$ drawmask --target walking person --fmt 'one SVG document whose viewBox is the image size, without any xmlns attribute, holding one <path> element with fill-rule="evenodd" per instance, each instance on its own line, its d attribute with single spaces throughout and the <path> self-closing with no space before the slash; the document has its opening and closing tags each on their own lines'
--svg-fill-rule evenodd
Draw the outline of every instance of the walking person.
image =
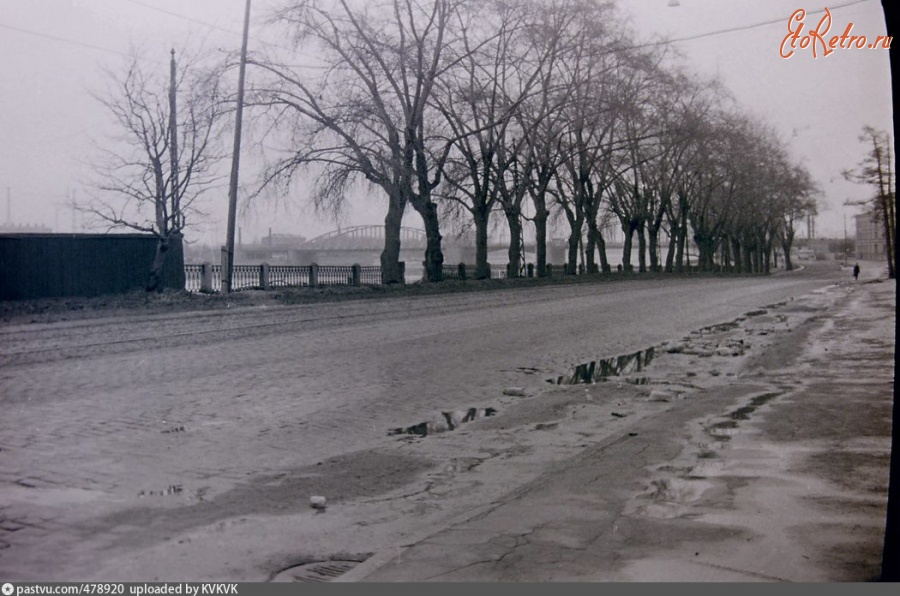
<svg viewBox="0 0 900 596">
<path fill-rule="evenodd" d="M 856 263 L 853 269 L 853 276 L 855 281 L 858 281 L 858 277 L 860 273 L 860 268 L 859 263 Z"/>
</svg>

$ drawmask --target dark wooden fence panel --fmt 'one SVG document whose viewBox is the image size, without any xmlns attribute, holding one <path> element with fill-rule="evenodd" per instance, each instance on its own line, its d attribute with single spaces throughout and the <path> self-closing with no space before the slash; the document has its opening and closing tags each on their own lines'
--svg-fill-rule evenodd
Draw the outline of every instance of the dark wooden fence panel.
<svg viewBox="0 0 900 596">
<path fill-rule="evenodd" d="M 128 234 L 0 234 L 0 300 L 16 300 L 48 297 L 87 296 L 122 293 L 145 287 L 156 250 L 156 238 L 148 235 Z M 164 266 L 163 285 L 167 288 L 183 289 L 185 282 L 183 245 L 180 239 L 171 241 Z"/>
</svg>

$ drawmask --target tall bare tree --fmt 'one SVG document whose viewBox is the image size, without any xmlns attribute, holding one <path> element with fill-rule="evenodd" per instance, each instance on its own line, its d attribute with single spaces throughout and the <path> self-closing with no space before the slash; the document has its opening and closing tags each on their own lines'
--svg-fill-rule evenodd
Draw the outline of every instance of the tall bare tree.
<svg viewBox="0 0 900 596">
<path fill-rule="evenodd" d="M 472 12 L 466 20 L 473 26 L 462 27 L 460 33 L 464 56 L 447 75 L 434 99 L 434 103 L 458 139 L 445 165 L 443 197 L 454 206 L 467 212 L 474 226 L 476 257 L 474 274 L 476 279 L 488 278 L 488 228 L 490 216 L 499 196 L 495 173 L 501 145 L 512 121 L 513 107 L 517 100 L 511 93 L 511 85 L 516 77 L 516 61 L 513 57 L 519 29 L 524 21 L 524 14 L 501 2 L 489 2 L 484 6 L 470 5 Z"/>
<path fill-rule="evenodd" d="M 122 71 L 110 70 L 105 71 L 108 83 L 106 91 L 95 95 L 112 117 L 118 133 L 101 144 L 95 161 L 92 199 L 83 209 L 110 229 L 124 228 L 152 234 L 158 238 L 156 255 L 150 269 L 147 291 L 160 290 L 165 259 L 171 239 L 183 235 L 194 217 L 200 215 L 198 199 L 214 187 L 222 177 L 217 165 L 222 157 L 220 149 L 221 117 L 226 110 L 218 70 L 201 67 L 199 55 L 178 64 L 173 49 L 169 68 L 156 68 L 155 62 L 145 61 L 134 52 Z"/>
<path fill-rule="evenodd" d="M 605 253 L 600 228 L 595 225 L 604 194 L 611 182 L 614 168 L 613 156 L 617 141 L 618 125 L 624 96 L 622 83 L 628 76 L 628 32 L 618 18 L 613 5 L 603 2 L 577 2 L 579 21 L 571 28 L 569 50 L 558 63 L 558 83 L 565 87 L 569 100 L 562 108 L 566 121 L 561 140 L 565 158 L 555 178 L 557 186 L 556 204 L 564 214 L 570 229 L 568 241 L 566 270 L 568 274 L 576 274 L 579 249 L 583 243 L 583 230 L 586 225 L 589 231 L 589 264 L 593 263 L 595 245 L 601 248 L 601 261 L 605 270 Z"/>
<path fill-rule="evenodd" d="M 819 191 L 808 170 L 802 167 L 786 165 L 777 178 L 777 195 L 781 203 L 780 214 L 782 218 L 782 224 L 779 229 L 778 237 L 784 257 L 784 266 L 787 271 L 794 270 L 794 264 L 791 260 L 791 252 L 797 232 L 797 225 L 811 215 L 815 215 L 818 211 L 816 196 Z"/>
<path fill-rule="evenodd" d="M 289 182 L 298 170 L 312 164 L 320 164 L 318 201 L 340 201 L 348 185 L 360 176 L 385 192 L 389 202 L 385 222 L 385 246 L 380 259 L 385 282 L 399 282 L 400 224 L 408 204 L 421 216 L 427 237 L 425 260 L 427 279 L 441 281 L 443 257 L 438 209 L 433 193 L 442 181 L 443 166 L 456 139 L 435 114 L 432 101 L 439 78 L 467 55 L 459 41 L 463 0 L 425 0 L 421 2 L 390 0 L 367 2 L 306 0 L 289 2 L 274 15 L 273 21 L 286 27 L 301 49 L 317 57 L 311 65 L 297 68 L 271 59 L 250 61 L 271 75 L 268 82 L 257 87 L 254 104 L 268 108 L 274 121 L 287 136 L 286 155 L 269 170 L 265 182 Z"/>
<path fill-rule="evenodd" d="M 535 13 L 537 18 L 530 29 L 531 41 L 539 55 L 545 56 L 538 69 L 538 85 L 533 93 L 519 105 L 515 115 L 518 137 L 502 147 L 504 161 L 512 165 L 507 170 L 516 191 L 508 193 L 519 209 L 526 192 L 534 207 L 533 221 L 535 230 L 536 272 L 539 277 L 547 276 L 547 232 L 551 211 L 548 202 L 550 187 L 568 156 L 563 147 L 563 136 L 568 126 L 567 114 L 564 108 L 570 100 L 569 88 L 559 75 L 573 48 L 577 46 L 577 34 L 572 34 L 573 24 L 582 21 L 583 11 L 579 2 L 553 2 L 543 10 Z"/>
<path fill-rule="evenodd" d="M 896 219 L 895 196 L 895 181 L 893 143 L 888 133 L 866 126 L 858 140 L 869 146 L 865 159 L 855 169 L 844 172 L 846 178 L 857 183 L 869 185 L 873 188 L 873 195 L 867 203 L 872 220 L 882 225 L 885 237 L 885 253 L 890 279 L 895 279 Z"/>
</svg>

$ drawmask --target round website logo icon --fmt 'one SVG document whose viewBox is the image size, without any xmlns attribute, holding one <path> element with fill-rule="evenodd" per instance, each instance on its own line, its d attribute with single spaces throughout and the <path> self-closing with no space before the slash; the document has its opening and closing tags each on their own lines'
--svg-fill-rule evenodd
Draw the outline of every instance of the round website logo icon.
<svg viewBox="0 0 900 596">
<path fill-rule="evenodd" d="M 8 583 L 4 583 L 2 586 L 2 594 L 5 596 L 9 596 L 14 592 L 14 588 L 12 584 Z"/>
</svg>

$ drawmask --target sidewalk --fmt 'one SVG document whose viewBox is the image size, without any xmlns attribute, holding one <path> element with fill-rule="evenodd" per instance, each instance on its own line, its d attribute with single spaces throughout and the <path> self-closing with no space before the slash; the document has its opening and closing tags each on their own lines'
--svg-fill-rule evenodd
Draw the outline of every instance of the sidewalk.
<svg viewBox="0 0 900 596">
<path fill-rule="evenodd" d="M 627 432 L 598 443 L 563 468 L 438 531 L 424 531 L 401 548 L 379 553 L 337 581 L 801 581 L 806 582 L 867 581 L 879 573 L 889 462 L 894 349 L 895 284 L 883 283 L 842 284 L 835 306 L 785 334 L 774 347 L 748 361 L 734 382 L 687 396 L 688 406 L 649 416 Z M 783 305 L 783 311 L 813 308 L 804 304 Z"/>
</svg>

